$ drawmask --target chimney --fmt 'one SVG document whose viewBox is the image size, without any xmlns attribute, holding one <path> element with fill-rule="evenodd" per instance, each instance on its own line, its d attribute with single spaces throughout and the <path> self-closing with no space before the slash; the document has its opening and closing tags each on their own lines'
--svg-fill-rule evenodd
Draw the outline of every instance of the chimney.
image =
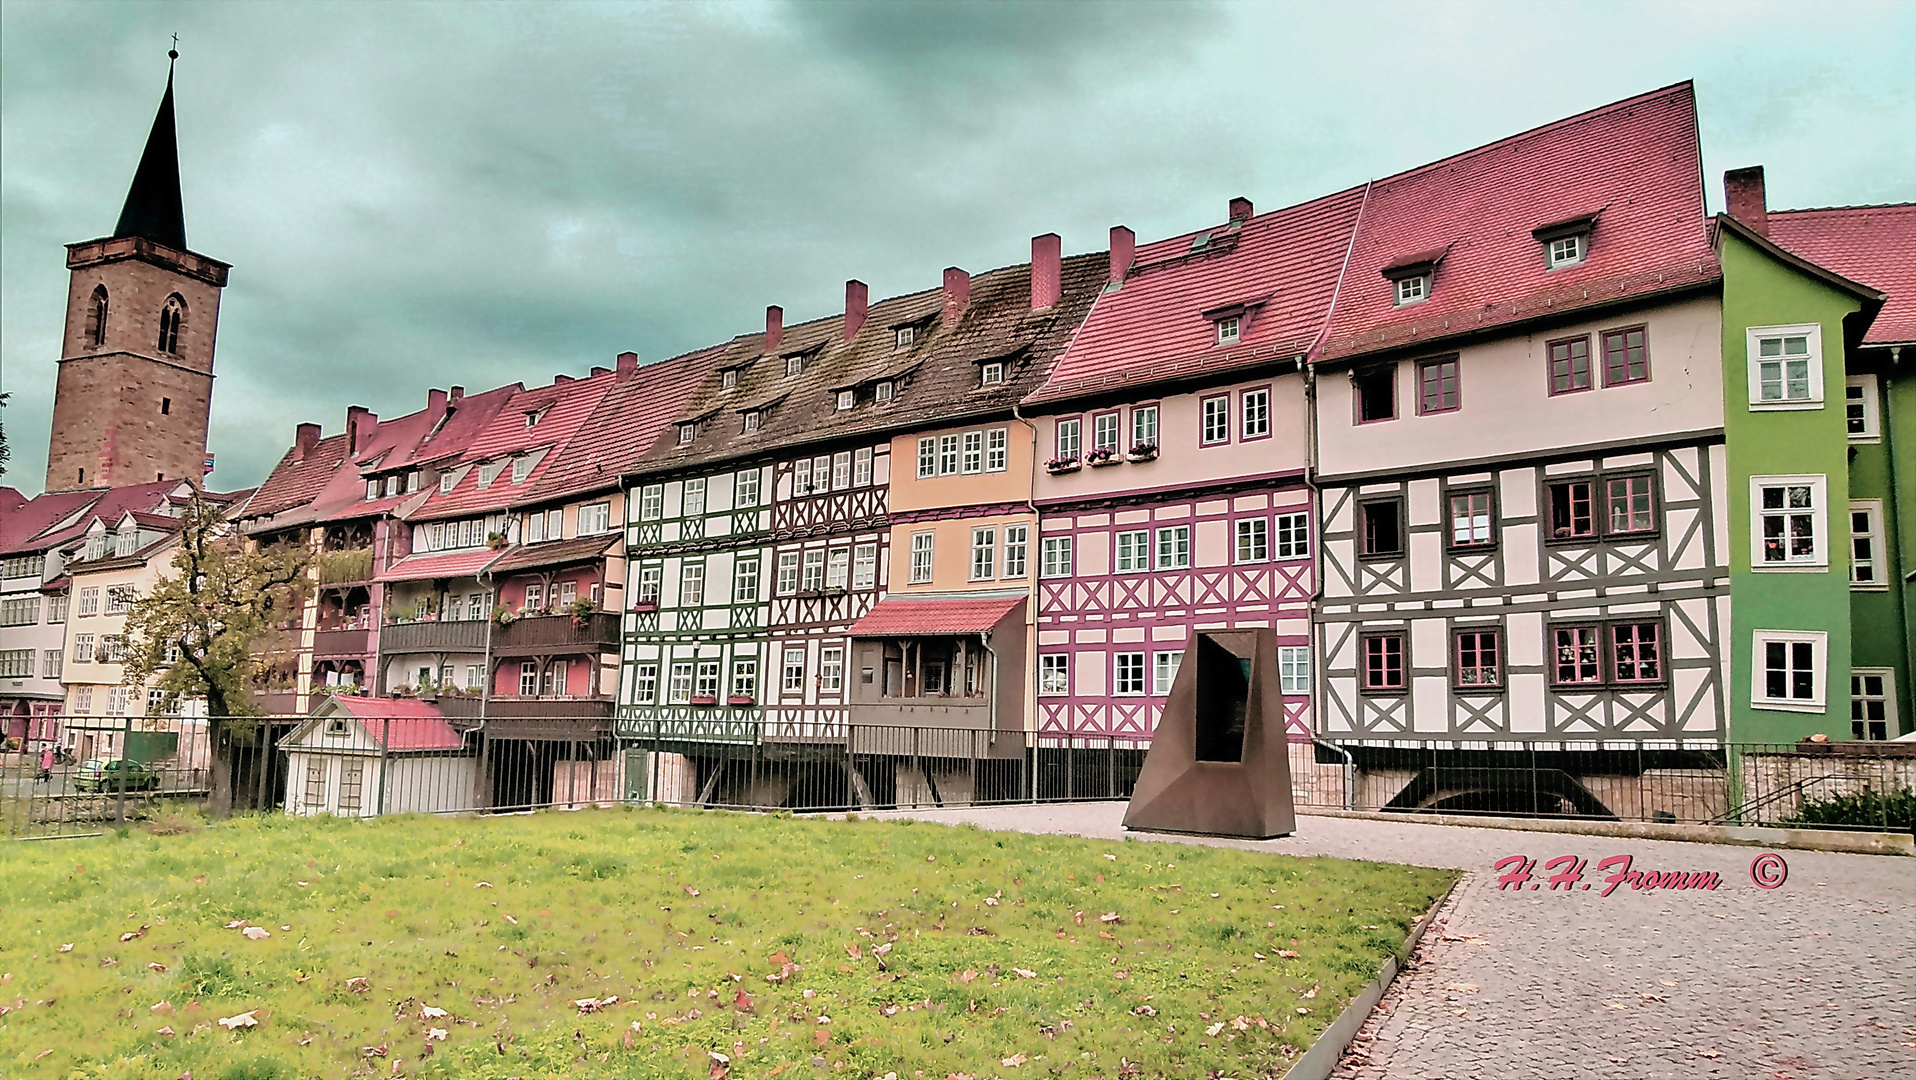
<svg viewBox="0 0 1916 1080">
<path fill-rule="evenodd" d="M 617 354 L 616 361 L 616 369 L 621 375 L 636 370 L 639 358 L 637 352 L 628 351 Z"/>
<path fill-rule="evenodd" d="M 591 376 L 597 378 L 611 373 L 611 369 L 596 365 L 591 368 Z"/>
<path fill-rule="evenodd" d="M 442 411 L 447 403 L 447 391 L 436 389 L 429 389 L 426 410 L 435 413 Z"/>
<path fill-rule="evenodd" d="M 301 423 L 296 428 L 296 443 L 295 460 L 302 460 L 314 449 L 320 438 L 321 430 L 320 425 L 316 423 Z"/>
<path fill-rule="evenodd" d="M 555 375 L 553 386 L 557 386 L 575 381 L 573 376 L 566 374 L 560 373 Z"/>
<path fill-rule="evenodd" d="M 1109 279 L 1111 283 L 1121 283 L 1125 278 L 1134 259 L 1135 251 L 1135 233 L 1127 227 L 1119 225 L 1111 228 L 1109 243 L 1110 272 Z"/>
<path fill-rule="evenodd" d="M 1728 214 L 1762 235 L 1767 236 L 1767 210 L 1764 171 L 1761 165 L 1724 172 L 1725 203 Z"/>
<path fill-rule="evenodd" d="M 378 416 L 360 405 L 349 406 L 347 413 L 347 430 L 349 455 L 357 455 L 369 443 L 371 435 L 378 423 Z"/>
<path fill-rule="evenodd" d="M 1253 205 L 1250 199 L 1242 197 L 1234 197 L 1229 202 L 1229 220 L 1233 222 L 1241 222 L 1249 220 L 1253 215 Z"/>
<path fill-rule="evenodd" d="M 778 349 L 782 340 L 783 328 L 783 308 L 777 305 L 768 305 L 765 314 L 765 328 L 763 342 L 763 352 L 772 353 Z"/>
<path fill-rule="evenodd" d="M 1031 306 L 1034 311 L 1048 308 L 1056 304 L 1060 297 L 1061 283 L 1061 239 L 1055 232 L 1032 237 L 1031 275 Z"/>
<path fill-rule="evenodd" d="M 450 386 L 449 395 L 449 402 L 456 403 L 463 399 L 464 393 L 464 387 L 459 385 Z"/>
<path fill-rule="evenodd" d="M 942 323 L 947 327 L 954 325 L 961 316 L 969 301 L 970 275 L 960 267 L 946 267 L 943 273 L 943 310 Z"/>
<path fill-rule="evenodd" d="M 868 285 L 856 279 L 846 281 L 846 295 L 844 321 L 844 339 L 848 341 L 855 337 L 867 317 L 868 293 Z"/>
</svg>

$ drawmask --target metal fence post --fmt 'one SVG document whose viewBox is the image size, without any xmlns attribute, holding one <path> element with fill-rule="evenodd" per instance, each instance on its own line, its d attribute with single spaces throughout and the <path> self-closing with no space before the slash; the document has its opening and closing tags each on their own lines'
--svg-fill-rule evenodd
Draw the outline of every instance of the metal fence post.
<svg viewBox="0 0 1916 1080">
<path fill-rule="evenodd" d="M 120 774 L 116 787 L 117 791 L 116 806 L 116 822 L 125 823 L 125 805 L 127 766 L 130 760 L 127 755 L 130 748 L 130 736 L 132 729 L 132 716 L 125 716 L 123 720 L 122 740 L 118 754 L 121 766 Z"/>
</svg>

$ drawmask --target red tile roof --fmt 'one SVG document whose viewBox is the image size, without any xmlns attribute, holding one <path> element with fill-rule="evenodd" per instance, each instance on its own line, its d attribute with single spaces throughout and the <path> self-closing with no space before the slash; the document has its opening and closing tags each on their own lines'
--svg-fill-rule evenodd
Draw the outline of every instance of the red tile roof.
<svg viewBox="0 0 1916 1080">
<path fill-rule="evenodd" d="M 376 577 L 376 581 L 387 582 L 473 577 L 485 569 L 489 563 L 500 557 L 500 552 L 485 548 L 477 550 L 442 554 L 414 555 L 401 560 Z"/>
<path fill-rule="evenodd" d="M 17 510 L 0 527 L 8 538 L 2 550 L 7 552 L 44 550 L 82 536 L 97 518 L 115 526 L 127 510 L 151 510 L 166 502 L 169 494 L 184 482 L 179 480 L 165 480 L 118 488 L 44 494 Z M 35 522 L 42 522 L 32 533 L 25 532 Z M 27 524 L 15 526 L 15 517 Z"/>
<path fill-rule="evenodd" d="M 392 751 L 454 750 L 464 747 L 464 740 L 447 722 L 434 704 L 414 699 L 365 697 L 338 694 L 330 699 L 344 712 L 358 720 L 375 742 Z"/>
<path fill-rule="evenodd" d="M 615 532 L 519 546 L 509 549 L 487 570 L 494 575 L 525 569 L 557 566 L 595 561 L 605 556 L 613 546 L 623 544 L 623 533 Z"/>
<path fill-rule="evenodd" d="M 548 386 L 516 392 L 460 452 L 458 462 L 474 465 L 449 493 L 433 489 L 423 503 L 405 515 L 409 520 L 418 521 L 467 516 L 522 505 L 559 460 L 562 453 L 618 379 L 618 372 L 606 372 L 581 379 L 567 379 Z M 510 467 L 485 488 L 480 488 L 478 464 L 541 450 L 545 451 L 523 480 L 513 482 Z M 538 413 L 537 423 L 528 428 L 526 415 Z"/>
<path fill-rule="evenodd" d="M 1023 595 L 1016 596 L 923 598 L 893 596 L 880 601 L 867 615 L 852 625 L 850 632 L 853 637 L 921 636 L 986 633 L 1008 614 L 1022 606 L 1027 598 Z"/>
<path fill-rule="evenodd" d="M 526 501 L 541 502 L 619 485 L 621 474 L 641 460 L 661 434 L 679 415 L 728 346 L 718 345 L 640 367 L 617 380 L 569 442 L 558 451 L 558 459 L 545 467 L 524 497 Z"/>
<path fill-rule="evenodd" d="M 1916 343 L 1916 203 L 1895 205 L 1827 208 L 1770 212 L 1767 216 L 1769 240 L 1808 261 L 1887 294 L 1888 299 L 1864 338 L 1868 345 Z"/>
</svg>

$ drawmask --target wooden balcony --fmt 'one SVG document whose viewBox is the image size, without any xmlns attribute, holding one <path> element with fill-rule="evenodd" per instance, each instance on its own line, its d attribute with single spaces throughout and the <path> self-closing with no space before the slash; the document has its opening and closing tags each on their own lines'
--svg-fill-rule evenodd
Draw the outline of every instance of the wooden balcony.
<svg viewBox="0 0 1916 1080">
<path fill-rule="evenodd" d="M 591 721 L 595 726 L 610 720 L 613 712 L 613 699 L 608 695 L 580 695 L 576 696 L 541 696 L 537 697 L 493 696 L 486 702 L 485 715 L 493 719 L 531 719 Z"/>
<path fill-rule="evenodd" d="M 391 623 L 381 630 L 380 650 L 383 655 L 410 653 L 483 653 L 486 649 L 488 632 L 492 624 L 487 620 Z"/>
<path fill-rule="evenodd" d="M 353 629 L 323 629 L 315 631 L 313 653 L 316 658 L 349 657 L 365 657 L 369 651 L 369 630 L 365 628 Z"/>
<path fill-rule="evenodd" d="M 528 616 L 499 628 L 493 638 L 493 654 L 497 657 L 607 652 L 616 651 L 620 640 L 620 620 L 618 615 L 608 612 L 595 612 L 579 620 L 570 615 Z"/>
</svg>

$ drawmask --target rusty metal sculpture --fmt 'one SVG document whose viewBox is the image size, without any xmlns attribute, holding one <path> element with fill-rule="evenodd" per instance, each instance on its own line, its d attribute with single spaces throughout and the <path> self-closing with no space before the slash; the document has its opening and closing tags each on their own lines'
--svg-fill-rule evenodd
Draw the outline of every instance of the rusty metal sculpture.
<svg viewBox="0 0 1916 1080">
<path fill-rule="evenodd" d="M 1292 834 L 1295 824 L 1286 729 L 1276 665 L 1275 636 L 1271 629 L 1193 631 L 1123 821 L 1128 829 L 1263 839 Z"/>
</svg>

